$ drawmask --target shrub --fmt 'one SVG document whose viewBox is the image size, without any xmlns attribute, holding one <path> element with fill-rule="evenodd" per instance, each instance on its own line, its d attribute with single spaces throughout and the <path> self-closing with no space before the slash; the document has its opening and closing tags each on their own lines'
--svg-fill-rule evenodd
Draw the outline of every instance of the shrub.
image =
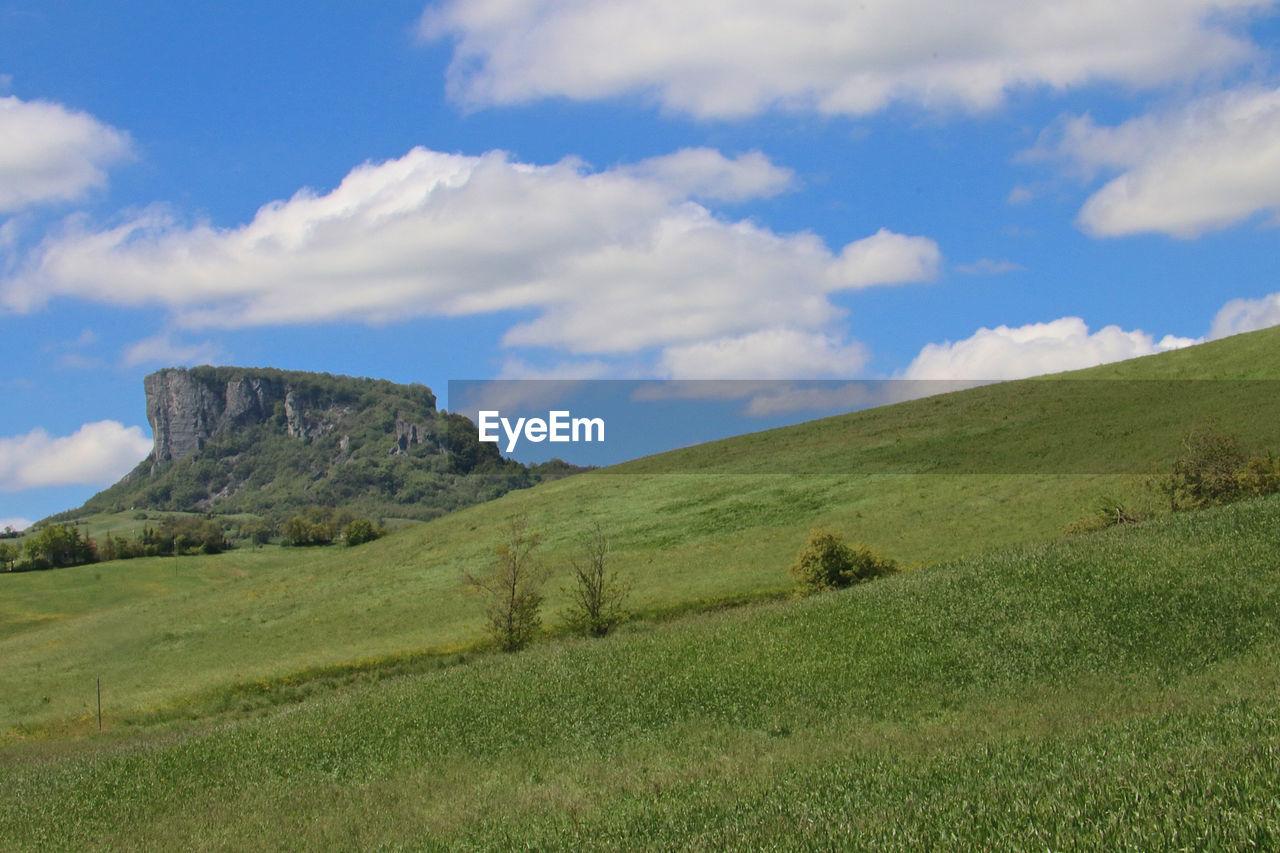
<svg viewBox="0 0 1280 853">
<path fill-rule="evenodd" d="M 863 545 L 848 546 L 839 534 L 816 527 L 811 533 L 808 541 L 798 554 L 791 568 L 792 576 L 807 590 L 824 590 L 841 588 L 898 571 L 895 561 L 882 557 Z"/>
<path fill-rule="evenodd" d="M 1183 453 L 1173 464 L 1170 474 L 1158 483 L 1158 488 L 1168 496 L 1172 511 L 1198 508 L 1280 491 L 1280 466 L 1273 456 L 1248 456 L 1236 438 L 1211 425 L 1186 432 L 1183 437 Z"/>
<path fill-rule="evenodd" d="M 1239 483 L 1243 492 L 1249 495 L 1258 496 L 1273 494 L 1280 490 L 1280 461 L 1269 454 L 1265 457 L 1255 456 L 1250 458 L 1238 476 Z"/>
<path fill-rule="evenodd" d="M 1246 464 L 1246 455 L 1235 438 L 1211 425 L 1189 431 L 1183 435 L 1183 453 L 1174 461 L 1171 472 L 1162 485 L 1162 490 L 1169 496 L 1171 510 L 1192 509 L 1237 499 L 1242 494 L 1238 475 Z"/>
<path fill-rule="evenodd" d="M 355 546 L 375 540 L 382 535 L 382 531 L 375 526 L 369 519 L 359 518 L 349 522 L 343 530 L 343 538 L 347 546 Z"/>
<path fill-rule="evenodd" d="M 282 544 L 302 547 L 320 545 L 328 545 L 332 540 L 332 535 L 328 526 L 321 523 L 313 523 L 298 514 L 284 524 L 281 530 Z"/>
</svg>

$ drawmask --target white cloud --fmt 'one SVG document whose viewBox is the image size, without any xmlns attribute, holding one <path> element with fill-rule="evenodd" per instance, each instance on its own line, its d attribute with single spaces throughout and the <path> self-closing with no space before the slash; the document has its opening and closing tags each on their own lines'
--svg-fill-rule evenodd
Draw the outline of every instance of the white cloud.
<svg viewBox="0 0 1280 853">
<path fill-rule="evenodd" d="M 1240 26 L 1245 13 L 1274 6 L 1274 0 L 1052 0 L 803 0 L 787 3 L 761 0 L 448 0 L 425 11 L 419 30 L 425 39 L 452 38 L 456 46 L 447 81 L 452 96 L 472 105 L 516 104 L 550 96 L 584 100 L 634 94 L 654 99 L 664 107 L 702 117 L 741 117 L 776 108 L 865 115 L 897 101 L 933 108 L 985 109 L 997 105 L 1012 88 L 1038 86 L 1063 89 L 1100 80 L 1145 88 L 1240 65 L 1259 53 Z"/>
<path fill-rule="evenodd" d="M 656 181 L 689 196 L 712 200 L 737 201 L 773 196 L 793 186 L 795 178 L 792 170 L 776 166 L 762 152 L 754 151 L 729 160 L 713 148 L 684 149 L 669 155 L 654 157 L 622 170 L 626 174 L 645 180 Z"/>
<path fill-rule="evenodd" d="M 804 379 L 854 376 L 865 367 L 869 357 L 867 349 L 859 343 L 846 343 L 831 335 L 784 329 L 768 329 L 733 337 L 721 338 L 666 348 L 662 356 L 662 372 L 674 379 Z"/>
<path fill-rule="evenodd" d="M 169 333 L 163 332 L 128 345 L 124 350 L 122 362 L 126 366 L 131 367 L 143 364 L 161 364 L 167 366 L 190 366 L 216 363 L 224 357 L 222 349 L 212 342 L 206 341 L 189 344 L 176 343 Z"/>
<path fill-rule="evenodd" d="M 31 526 L 33 522 L 28 519 L 20 517 L 10 517 L 6 518 L 0 518 L 0 530 L 7 528 L 17 531 L 22 531 Z"/>
<path fill-rule="evenodd" d="M 748 221 L 725 221 L 690 197 L 702 192 L 740 197 L 777 192 L 791 176 L 756 153 L 732 159 L 713 151 L 695 151 L 593 173 L 574 160 L 541 167 L 512 161 L 500 151 L 474 157 L 415 149 L 397 160 L 359 166 L 326 195 L 305 191 L 260 209 L 251 223 L 232 229 L 181 225 L 157 210 L 107 230 L 94 230 L 77 221 L 39 246 L 0 291 L 9 309 L 32 310 L 56 294 L 126 305 L 166 304 L 185 328 L 342 321 L 390 322 L 418 315 L 463 315 L 508 310 L 526 317 L 507 331 L 505 345 L 558 348 L 579 355 L 622 354 L 746 334 L 766 327 L 822 332 L 842 313 L 829 299 L 830 292 L 933 278 L 941 259 L 933 240 L 881 231 L 834 252 L 813 234 L 781 235 Z"/>
<path fill-rule="evenodd" d="M 1098 126 L 1088 115 L 1067 119 L 1050 130 L 1030 158 L 1058 158 L 1087 178 L 1101 171 L 1121 171 L 1086 201 L 1076 220 L 1082 229 L 1093 236 L 1116 236 L 1155 231 L 1186 239 L 1238 223 L 1257 213 L 1280 211 L 1280 90 L 1248 89 L 1207 97 L 1166 112 L 1136 118 L 1114 127 Z"/>
<path fill-rule="evenodd" d="M 906 379 L 945 379 L 970 380 L 1014 379 L 1072 370 L 1128 359 L 1192 345 L 1200 341 L 1167 335 L 1157 342 L 1153 336 L 1139 330 L 1126 331 L 1112 324 L 1091 334 L 1083 319 L 1075 317 L 1065 317 L 1046 323 L 1036 323 L 1018 327 L 981 328 L 970 337 L 959 341 L 926 345 L 901 375 Z"/>
<path fill-rule="evenodd" d="M 115 421 L 107 420 L 84 425 L 70 436 L 53 437 L 40 427 L 22 436 L 0 438 L 0 491 L 9 492 L 42 487 L 72 485 L 108 485 L 116 481 L 139 463 L 152 449 L 152 441 L 136 426 L 126 427 Z"/>
<path fill-rule="evenodd" d="M 1219 310 L 1212 323 L 1209 338 L 1214 339 L 1280 325 L 1280 293 L 1274 293 L 1259 299 L 1235 299 L 1228 302 Z"/>
<path fill-rule="evenodd" d="M 105 168 L 129 156 L 131 144 L 127 134 L 104 124 L 84 113 L 71 110 L 59 104 L 42 101 L 25 101 L 9 96 L 0 98 L 0 213 L 8 213 L 41 203 L 74 200 L 89 190 L 103 187 L 106 182 Z"/>
</svg>

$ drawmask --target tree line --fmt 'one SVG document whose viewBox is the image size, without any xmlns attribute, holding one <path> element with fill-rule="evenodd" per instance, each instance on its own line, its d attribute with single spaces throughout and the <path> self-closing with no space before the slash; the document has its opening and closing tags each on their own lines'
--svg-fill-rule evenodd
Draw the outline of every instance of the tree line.
<svg viewBox="0 0 1280 853">
<path fill-rule="evenodd" d="M 72 523 L 47 524 L 29 535 L 21 542 L 0 541 L 0 569 L 7 572 L 40 570 L 146 557 L 172 557 L 199 554 L 217 554 L 234 547 L 238 541 L 260 546 L 278 539 L 282 545 L 301 547 L 344 543 L 348 546 L 360 545 L 378 538 L 386 532 L 378 523 L 347 511 L 324 507 L 313 507 L 282 522 L 268 518 L 240 520 L 192 516 L 168 516 L 134 536 L 107 533 L 96 541 Z"/>
</svg>

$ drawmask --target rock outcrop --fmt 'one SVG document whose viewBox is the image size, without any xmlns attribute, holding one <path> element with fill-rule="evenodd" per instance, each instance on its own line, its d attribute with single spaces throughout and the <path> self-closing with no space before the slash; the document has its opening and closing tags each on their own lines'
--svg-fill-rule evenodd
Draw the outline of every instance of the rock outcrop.
<svg viewBox="0 0 1280 853">
<path fill-rule="evenodd" d="M 153 433 L 152 472 L 166 463 L 178 460 L 202 448 L 210 437 L 232 426 L 264 421 L 272 415 L 276 402 L 282 402 L 288 412 L 290 391 L 283 383 L 268 378 L 243 376 L 223 382 L 205 380 L 182 368 L 167 368 L 147 376 L 144 381 L 147 415 Z M 297 417 L 299 435 L 302 431 L 301 419 Z"/>
<path fill-rule="evenodd" d="M 223 432 L 275 419 L 283 432 L 293 439 L 314 439 L 331 432 L 351 412 L 353 407 L 317 394 L 315 386 L 290 382 L 290 376 L 307 377 L 282 371 L 269 371 L 167 368 L 147 376 L 144 381 L 147 417 L 153 431 L 152 473 L 203 448 L 209 439 Z M 396 419 L 393 452 L 402 452 L 436 434 L 432 424 Z M 427 412 L 434 413 L 433 396 Z"/>
<path fill-rule="evenodd" d="M 438 410 L 432 390 L 421 384 L 398 384 L 386 380 L 274 369 L 206 366 L 164 369 L 145 377 L 146 413 L 153 432 L 153 453 L 121 481 L 94 496 L 82 508 L 86 513 L 145 509 L 256 514 L 277 517 L 319 506 L 356 508 L 369 515 L 427 518 L 536 482 L 537 475 L 519 463 L 502 458 L 495 444 L 478 442 L 474 425 L 463 416 Z"/>
</svg>

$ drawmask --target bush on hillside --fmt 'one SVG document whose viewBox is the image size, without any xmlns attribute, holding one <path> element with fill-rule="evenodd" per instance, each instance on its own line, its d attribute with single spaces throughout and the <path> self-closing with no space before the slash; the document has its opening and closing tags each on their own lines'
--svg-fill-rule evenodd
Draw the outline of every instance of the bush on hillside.
<svg viewBox="0 0 1280 853">
<path fill-rule="evenodd" d="M 343 539 L 347 546 L 355 546 L 376 540 L 385 532 L 376 526 L 369 519 L 359 518 L 349 522 L 343 530 Z"/>
<path fill-rule="evenodd" d="M 1159 489 L 1168 496 L 1172 511 L 1195 509 L 1250 497 L 1270 494 L 1280 491 L 1280 465 L 1273 456 L 1249 456 L 1236 438 L 1213 425 L 1188 430 L 1183 437 L 1183 452 L 1175 461 L 1169 474 L 1156 483 Z"/>
<path fill-rule="evenodd" d="M 804 589 L 814 591 L 841 588 L 896 572 L 898 568 L 894 561 L 882 557 L 863 545 L 848 546 L 839 534 L 816 527 L 811 532 L 809 540 L 798 554 L 791 568 L 792 575 Z"/>
<path fill-rule="evenodd" d="M 332 530 L 325 524 L 311 522 L 300 515 L 295 515 L 284 524 L 281 530 L 282 545 L 302 547 L 331 544 L 333 537 Z"/>
</svg>

